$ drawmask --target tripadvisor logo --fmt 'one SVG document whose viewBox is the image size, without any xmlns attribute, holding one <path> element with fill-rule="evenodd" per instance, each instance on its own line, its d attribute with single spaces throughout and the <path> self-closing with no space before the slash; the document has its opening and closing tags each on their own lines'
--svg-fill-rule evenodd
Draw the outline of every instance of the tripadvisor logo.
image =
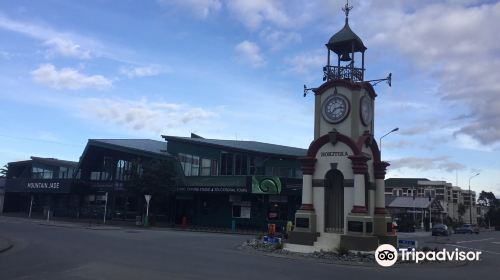
<svg viewBox="0 0 500 280">
<path fill-rule="evenodd" d="M 479 261 L 480 259 L 481 251 L 460 251 L 457 249 L 451 251 L 444 249 L 437 251 L 430 251 L 426 252 L 422 251 L 416 251 L 413 249 L 402 248 L 398 250 L 393 246 L 389 244 L 382 244 L 375 250 L 375 259 L 378 264 L 384 267 L 389 267 L 393 265 L 397 262 L 399 256 L 402 261 L 411 261 L 418 263 L 422 261 L 426 261 L 430 262 L 435 261 Z"/>
</svg>

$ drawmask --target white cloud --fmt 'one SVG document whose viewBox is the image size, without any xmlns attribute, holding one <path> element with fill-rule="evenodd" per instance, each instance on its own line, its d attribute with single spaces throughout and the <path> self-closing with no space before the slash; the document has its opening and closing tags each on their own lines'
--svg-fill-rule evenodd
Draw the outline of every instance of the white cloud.
<svg viewBox="0 0 500 280">
<path fill-rule="evenodd" d="M 242 21 L 247 27 L 254 29 L 260 27 L 262 23 L 267 21 L 279 26 L 284 27 L 290 25 L 291 20 L 283 8 L 286 4 L 279 1 L 271 0 L 254 0 L 250 1 L 246 0 L 232 0 L 227 2 L 227 6 L 228 8 L 238 20 Z"/>
<path fill-rule="evenodd" d="M 57 54 L 68 57 L 73 57 L 81 59 L 87 59 L 91 58 L 90 51 L 82 49 L 79 45 L 74 43 L 70 40 L 61 38 L 55 38 L 44 41 L 44 45 L 49 47 L 49 50 L 47 51 L 47 55 L 49 58 Z"/>
<path fill-rule="evenodd" d="M 148 131 L 156 133 L 162 133 L 168 130 L 185 126 L 194 122 L 201 122 L 209 120 L 217 116 L 215 112 L 201 108 L 180 104 L 161 102 L 151 102 L 146 99 L 136 100 L 112 99 L 91 98 L 83 100 L 80 109 L 81 113 L 85 116 L 109 123 L 132 130 L 143 131 Z"/>
<path fill-rule="evenodd" d="M 155 76 L 160 74 L 166 70 L 163 67 L 155 65 L 150 65 L 146 66 L 128 67 L 123 67 L 119 69 L 120 73 L 130 78 L 142 77 Z"/>
<path fill-rule="evenodd" d="M 319 51 L 315 51 L 298 54 L 292 57 L 286 59 L 285 62 L 288 66 L 288 71 L 299 74 L 306 74 L 312 71 L 316 71 L 319 73 L 324 65 L 326 65 L 326 52 L 322 52 L 318 50 Z"/>
<path fill-rule="evenodd" d="M 70 68 L 63 68 L 58 70 L 51 64 L 43 64 L 33 71 L 31 73 L 34 80 L 40 83 L 56 89 L 66 89 L 75 90 L 87 88 L 91 88 L 104 89 L 112 86 L 112 81 L 100 75 L 90 75 L 90 76 L 80 73 L 78 70 Z"/>
<path fill-rule="evenodd" d="M 456 162 L 450 160 L 448 156 L 439 156 L 437 157 L 407 157 L 394 160 L 390 160 L 390 168 L 394 170 L 404 168 L 414 169 L 422 171 L 437 170 L 443 170 L 449 172 L 466 169 L 463 164 Z"/>
<path fill-rule="evenodd" d="M 300 34 L 296 32 L 288 32 L 277 30 L 272 30 L 271 28 L 267 28 L 260 32 L 260 36 L 266 43 L 270 45 L 271 50 L 278 50 L 283 48 L 289 45 L 295 45 L 301 42 L 302 38 Z"/>
<path fill-rule="evenodd" d="M 158 0 L 159 3 L 163 5 L 173 5 L 192 12 L 196 16 L 200 18 L 206 18 L 212 14 L 215 14 L 219 12 L 222 6 L 221 0 Z"/>
<path fill-rule="evenodd" d="M 238 54 L 239 58 L 244 62 L 250 64 L 251 66 L 256 68 L 265 65 L 265 61 L 261 54 L 260 55 L 260 50 L 259 46 L 255 43 L 246 40 L 236 45 L 235 49 Z"/>
<path fill-rule="evenodd" d="M 496 34 L 500 25 L 500 3 L 477 3 L 473 1 L 441 3 L 436 4 L 430 1 L 406 3 L 397 8 L 378 7 L 380 3 L 376 1 L 365 7 L 365 13 L 376 14 L 378 17 L 367 17 L 361 23 L 368 34 L 376 34 L 368 41 L 383 47 L 396 48 L 401 54 L 412 59 L 433 79 L 439 83 L 438 93 L 446 103 L 453 105 L 459 104 L 469 110 L 468 118 L 463 118 L 460 126 L 456 131 L 455 135 L 463 134 L 471 137 L 483 145 L 489 145 L 500 142 L 500 98 L 498 94 L 500 90 L 500 80 L 497 73 L 500 66 L 500 46 L 496 37 L 491 34 Z"/>
</svg>

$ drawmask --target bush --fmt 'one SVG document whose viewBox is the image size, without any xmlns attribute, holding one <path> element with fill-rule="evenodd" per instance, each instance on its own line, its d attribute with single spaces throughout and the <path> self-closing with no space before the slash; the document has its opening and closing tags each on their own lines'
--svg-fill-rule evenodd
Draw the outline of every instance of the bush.
<svg viewBox="0 0 500 280">
<path fill-rule="evenodd" d="M 283 245 L 284 247 L 283 243 L 276 243 L 274 247 L 274 249 L 279 250 L 283 249 Z"/>
<path fill-rule="evenodd" d="M 346 247 L 342 246 L 340 246 L 336 248 L 336 252 L 339 256 L 343 256 L 348 254 L 349 252 L 349 251 Z"/>
</svg>

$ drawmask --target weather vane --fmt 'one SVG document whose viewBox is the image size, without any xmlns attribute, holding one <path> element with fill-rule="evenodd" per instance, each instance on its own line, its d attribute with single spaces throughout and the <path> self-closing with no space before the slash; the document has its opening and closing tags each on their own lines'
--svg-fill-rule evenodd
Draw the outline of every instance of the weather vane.
<svg viewBox="0 0 500 280">
<path fill-rule="evenodd" d="M 349 4 L 348 0 L 347 1 L 345 5 L 342 9 L 342 11 L 344 11 L 346 16 L 346 20 L 347 20 L 350 10 L 354 9 L 353 8 L 353 6 L 349 6 Z"/>
</svg>

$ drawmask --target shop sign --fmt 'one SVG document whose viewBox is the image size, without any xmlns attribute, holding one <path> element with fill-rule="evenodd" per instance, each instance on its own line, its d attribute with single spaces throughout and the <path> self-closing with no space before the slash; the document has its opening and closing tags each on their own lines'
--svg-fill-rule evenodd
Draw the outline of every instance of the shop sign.
<svg viewBox="0 0 500 280">
<path fill-rule="evenodd" d="M 59 189 L 60 187 L 60 183 L 58 182 L 28 182 L 27 185 L 27 189 Z"/>
<path fill-rule="evenodd" d="M 248 192 L 247 188 L 243 187 L 229 187 L 225 186 L 217 187 L 202 187 L 190 186 L 186 186 L 184 187 L 178 187 L 175 189 L 179 192 L 195 192 L 216 193 L 246 193 Z"/>
<path fill-rule="evenodd" d="M 252 179 L 252 193 L 263 194 L 280 194 L 282 189 L 282 186 L 280 178 L 276 176 L 253 176 Z"/>
</svg>

